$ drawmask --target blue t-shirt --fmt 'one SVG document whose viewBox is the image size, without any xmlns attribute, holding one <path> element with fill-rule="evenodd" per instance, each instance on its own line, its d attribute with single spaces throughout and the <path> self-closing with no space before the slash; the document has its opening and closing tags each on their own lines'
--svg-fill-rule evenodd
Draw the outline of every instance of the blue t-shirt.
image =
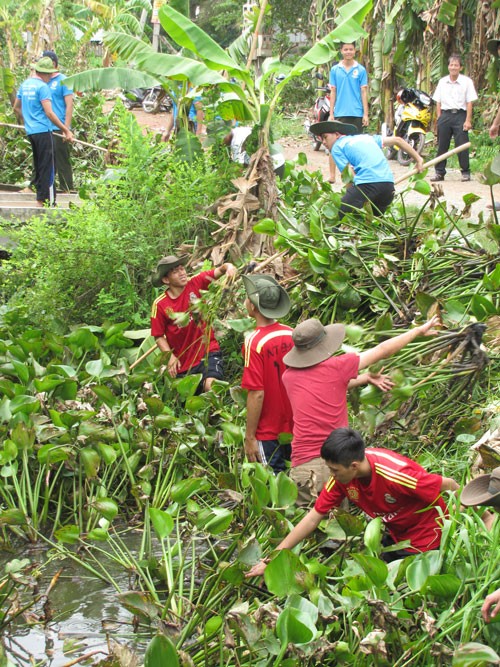
<svg viewBox="0 0 500 667">
<path fill-rule="evenodd" d="M 49 87 L 41 79 L 33 77 L 26 80 L 21 84 L 17 94 L 17 99 L 21 100 L 22 110 L 26 132 L 28 135 L 38 133 L 50 131 L 53 125 L 46 115 L 42 105 L 42 101 L 47 100 L 51 100 L 51 93 Z"/>
<path fill-rule="evenodd" d="M 335 143 L 331 150 L 331 155 L 340 172 L 350 163 L 355 173 L 354 182 L 357 185 L 365 183 L 394 182 L 394 177 L 387 160 L 382 150 L 382 135 L 375 135 L 360 134 L 351 136 L 341 136 Z"/>
<path fill-rule="evenodd" d="M 340 117 L 350 116 L 353 117 L 363 117 L 363 108 L 361 94 L 361 87 L 369 85 L 366 70 L 364 67 L 355 61 L 351 69 L 347 71 L 342 64 L 338 64 L 333 67 L 330 72 L 330 85 L 336 88 L 336 97 L 334 111 L 334 117 Z"/>
<path fill-rule="evenodd" d="M 64 74 L 59 73 L 54 77 L 47 84 L 51 92 L 52 98 L 52 109 L 62 123 L 66 124 L 66 107 L 65 96 L 72 95 L 73 91 L 67 86 L 63 82 L 66 77 Z M 55 124 L 51 124 L 51 129 L 56 130 L 60 129 Z"/>
</svg>

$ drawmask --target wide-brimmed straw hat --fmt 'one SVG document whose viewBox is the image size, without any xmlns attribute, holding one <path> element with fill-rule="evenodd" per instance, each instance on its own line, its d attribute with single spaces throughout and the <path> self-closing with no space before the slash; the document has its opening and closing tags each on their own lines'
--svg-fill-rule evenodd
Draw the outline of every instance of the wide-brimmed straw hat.
<svg viewBox="0 0 500 667">
<path fill-rule="evenodd" d="M 247 295 L 250 301 L 259 311 L 265 317 L 271 319 L 277 319 L 287 315 L 291 306 L 289 297 L 287 293 L 271 275 L 242 275 L 242 277 Z"/>
<path fill-rule="evenodd" d="M 310 131 L 313 135 L 318 136 L 329 133 L 338 133 L 344 135 L 352 135 L 359 134 L 359 130 L 354 125 L 337 121 L 320 121 L 322 122 L 315 123 L 310 126 Z"/>
<path fill-rule="evenodd" d="M 160 287 L 164 284 L 162 279 L 167 275 L 169 271 L 178 266 L 182 265 L 186 265 L 189 259 L 189 255 L 186 254 L 179 257 L 172 255 L 163 257 L 158 263 L 155 273 L 152 275 L 151 280 L 152 284 L 156 287 Z"/>
<path fill-rule="evenodd" d="M 33 66 L 34 70 L 38 73 L 54 73 L 58 71 L 54 66 L 52 61 L 50 57 L 46 56 L 39 59 Z"/>
<path fill-rule="evenodd" d="M 464 488 L 461 495 L 461 503 L 466 506 L 487 505 L 493 505 L 500 508 L 500 467 L 497 467 L 489 474 L 482 475 L 470 481 Z"/>
<path fill-rule="evenodd" d="M 284 356 L 283 360 L 286 365 L 293 368 L 306 368 L 317 364 L 332 356 L 340 347 L 345 335 L 345 327 L 341 324 L 334 324 L 323 326 L 319 320 L 315 319 L 308 319 L 298 325 L 293 332 L 292 337 L 295 346 Z"/>
<path fill-rule="evenodd" d="M 500 39 L 490 39 L 487 43 L 487 48 L 490 53 L 495 56 L 499 56 L 498 51 L 500 44 Z"/>
</svg>

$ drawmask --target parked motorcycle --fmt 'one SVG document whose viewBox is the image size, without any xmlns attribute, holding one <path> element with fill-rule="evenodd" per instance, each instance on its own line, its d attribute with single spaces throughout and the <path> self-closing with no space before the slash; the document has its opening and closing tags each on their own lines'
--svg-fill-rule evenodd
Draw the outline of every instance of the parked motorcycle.
<svg viewBox="0 0 500 667">
<path fill-rule="evenodd" d="M 324 85 L 324 76 L 317 72 L 316 77 L 323 85 L 322 85 L 317 88 L 317 92 L 321 94 L 316 98 L 314 106 L 312 110 L 312 115 L 314 123 L 328 120 L 330 113 L 330 88 Z M 310 132 L 311 121 L 309 118 L 304 121 L 304 128 L 313 140 L 313 150 L 318 152 L 323 144 Z"/>
<path fill-rule="evenodd" d="M 399 136 L 415 149 L 420 155 L 425 145 L 425 138 L 431 124 L 431 109 L 433 102 L 430 96 L 421 90 L 410 88 L 404 88 L 397 93 L 398 106 L 395 113 L 394 122 L 395 128 L 394 132 L 384 123 L 382 127 L 382 136 Z M 411 158 L 403 149 L 390 148 L 387 152 L 388 159 L 396 158 L 401 165 L 406 166 L 411 163 Z"/>
<path fill-rule="evenodd" d="M 161 111 L 171 113 L 173 104 L 171 99 L 168 95 L 163 87 L 159 86 L 156 86 L 148 90 L 142 102 L 142 108 L 147 113 L 157 113 Z"/>
<path fill-rule="evenodd" d="M 142 103 L 149 89 L 141 88 L 135 88 L 124 92 L 119 96 L 123 103 L 126 109 L 130 110 L 134 108 L 138 108 L 142 106 Z"/>
</svg>

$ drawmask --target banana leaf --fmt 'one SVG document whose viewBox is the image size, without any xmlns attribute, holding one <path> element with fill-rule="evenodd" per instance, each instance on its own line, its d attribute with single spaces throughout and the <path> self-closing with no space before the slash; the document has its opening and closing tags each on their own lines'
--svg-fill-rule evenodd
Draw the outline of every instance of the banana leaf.
<svg viewBox="0 0 500 667">
<path fill-rule="evenodd" d="M 76 91 L 97 91 L 105 89 L 122 88 L 122 89 L 139 88 L 149 88 L 160 84 L 158 80 L 145 72 L 123 68 L 101 68 L 94 70 L 89 70 L 67 77 L 65 83 Z"/>
</svg>

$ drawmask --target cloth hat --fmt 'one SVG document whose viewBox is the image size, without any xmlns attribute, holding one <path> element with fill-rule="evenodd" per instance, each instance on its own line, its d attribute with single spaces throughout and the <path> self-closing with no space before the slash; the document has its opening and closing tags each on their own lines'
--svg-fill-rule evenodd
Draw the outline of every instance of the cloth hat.
<svg viewBox="0 0 500 667">
<path fill-rule="evenodd" d="M 242 275 L 242 277 L 247 295 L 250 301 L 259 311 L 265 317 L 271 319 L 277 319 L 286 316 L 290 309 L 291 305 L 289 297 L 287 293 L 271 275 Z"/>
<path fill-rule="evenodd" d="M 498 57 L 498 51 L 500 44 L 500 39 L 490 39 L 487 43 L 487 48 L 489 52 L 493 55 Z"/>
<path fill-rule="evenodd" d="M 461 503 L 466 506 L 487 505 L 493 505 L 500 508 L 500 467 L 497 467 L 489 474 L 482 475 L 470 481 L 464 488 L 461 495 Z"/>
<path fill-rule="evenodd" d="M 317 364 L 332 356 L 340 347 L 345 335 L 345 327 L 341 324 L 331 324 L 324 327 L 318 319 L 307 319 L 296 327 L 293 332 L 292 337 L 295 346 L 284 356 L 283 360 L 286 365 L 293 368 L 306 368 Z"/>
<path fill-rule="evenodd" d="M 359 133 L 358 129 L 354 125 L 340 122 L 338 121 L 320 121 L 322 122 L 315 123 L 310 126 L 310 131 L 313 135 L 317 136 L 328 133 L 339 133 L 343 135 L 354 135 Z"/>
<path fill-rule="evenodd" d="M 42 52 L 42 57 L 49 57 L 52 61 L 55 67 L 59 66 L 58 65 L 58 60 L 57 56 L 55 52 L 51 50 L 46 50 Z"/>
<path fill-rule="evenodd" d="M 50 57 L 46 56 L 39 59 L 33 66 L 35 71 L 39 73 L 54 73 L 58 71 L 54 66 L 52 61 Z"/>
<path fill-rule="evenodd" d="M 152 284 L 156 287 L 160 287 L 164 284 L 162 279 L 167 275 L 169 271 L 181 265 L 186 265 L 189 259 L 189 255 L 186 254 L 179 257 L 172 255 L 163 257 L 158 263 L 155 273 L 152 275 L 151 280 Z"/>
</svg>

